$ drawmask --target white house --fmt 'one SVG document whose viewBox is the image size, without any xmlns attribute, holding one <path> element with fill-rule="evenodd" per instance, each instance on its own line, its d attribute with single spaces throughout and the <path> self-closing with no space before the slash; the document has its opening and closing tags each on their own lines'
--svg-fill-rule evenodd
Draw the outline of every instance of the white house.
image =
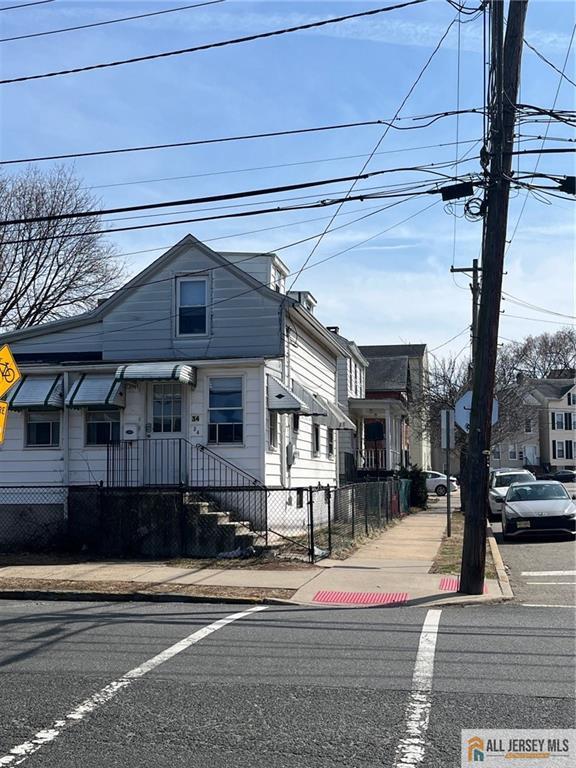
<svg viewBox="0 0 576 768">
<path fill-rule="evenodd" d="M 543 465 L 553 471 L 566 468 L 573 469 L 576 465 L 576 383 L 573 371 L 568 371 L 566 376 L 561 378 L 549 378 L 532 381 L 532 393 L 541 406 L 539 416 L 540 450 L 541 461 Z"/>
<path fill-rule="evenodd" d="M 338 404 L 337 379 L 338 361 L 350 359 L 350 350 L 314 317 L 315 300 L 308 292 L 285 293 L 286 266 L 273 254 L 217 253 L 189 234 L 94 310 L 72 317 L 1 335 L 0 343 L 9 343 L 24 377 L 8 393 L 10 408 L 5 442 L 0 449 L 0 485 L 167 484 L 233 484 L 254 480 L 269 487 L 290 487 L 337 483 L 340 434 L 356 427 Z"/>
</svg>

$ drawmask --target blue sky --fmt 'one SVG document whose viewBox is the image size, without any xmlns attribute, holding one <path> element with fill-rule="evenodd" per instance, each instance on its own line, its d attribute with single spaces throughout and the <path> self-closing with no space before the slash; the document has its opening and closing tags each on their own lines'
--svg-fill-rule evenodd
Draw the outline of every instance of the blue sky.
<svg viewBox="0 0 576 768">
<path fill-rule="evenodd" d="M 431 0 L 421 5 L 342 24 L 226 48 L 36 82 L 0 86 L 0 155 L 9 158 L 178 141 L 392 117 L 456 11 L 444 0 Z M 463 330 L 462 334 L 436 352 L 465 353 L 471 306 L 466 278 L 450 276 L 450 264 L 465 265 L 479 255 L 481 226 L 446 212 L 441 203 L 420 214 L 435 198 L 410 200 L 326 235 L 312 257 L 311 264 L 351 247 L 349 251 L 302 273 L 296 287 L 313 291 L 318 300 L 318 318 L 360 343 L 426 342 L 433 349 Z M 379 125 L 326 133 L 76 160 L 75 170 L 106 208 L 303 182 L 358 173 L 384 130 Z M 385 2 L 256 2 L 229 0 L 223 3 L 105 27 L 0 44 L 0 65 L 3 78 L 91 64 L 197 45 L 384 6 Z M 504 290 L 524 301 L 574 316 L 574 202 L 568 200 L 546 205 L 530 196 L 507 256 Z M 333 209 L 304 211 L 169 227 L 111 235 L 133 275 L 188 232 L 222 250 L 273 250 L 322 231 Z M 479 115 L 463 115 L 417 130 L 389 131 L 367 170 L 456 161 L 456 135 L 460 139 L 459 156 L 477 154 L 483 125 Z M 0 13 L 0 38 L 187 5 L 191 0 L 109 2 L 57 0 L 44 6 Z M 400 114 L 407 117 L 457 108 L 458 37 L 455 26 Z M 566 0 L 530 0 L 525 38 L 559 67 L 566 56 L 574 22 L 574 4 Z M 460 26 L 460 109 L 482 105 L 482 19 Z M 528 49 L 524 50 L 521 101 L 551 107 L 560 77 Z M 505 313 L 535 318 L 531 320 L 502 317 L 500 335 L 506 340 L 557 329 L 552 316 L 504 302 Z M 412 183 L 433 178 L 421 171 L 392 174 L 357 186 Z M 575 172 L 571 154 L 543 158 L 538 170 L 562 174 Z M 337 227 L 377 208 L 378 201 L 347 203 L 335 223 Z M 278 252 L 293 272 L 309 255 L 313 241 Z M 574 110 L 574 89 L 564 81 L 556 106 Z M 512 199 L 510 222 L 513 229 L 526 196 L 521 192 Z M 124 220 L 120 225 L 159 222 L 180 217 L 171 212 L 162 217 Z M 347 185 L 335 185 L 319 190 L 311 200 L 322 199 Z M 553 125 L 549 136 L 569 137 L 568 129 Z M 537 136 L 546 126 L 523 127 L 525 136 Z M 533 170 L 537 159 L 527 155 L 520 168 Z M 460 165 L 460 170 L 479 171 L 475 159 Z M 574 78 L 574 42 L 567 72 Z M 537 148 L 540 142 L 529 138 L 522 147 Z"/>
</svg>

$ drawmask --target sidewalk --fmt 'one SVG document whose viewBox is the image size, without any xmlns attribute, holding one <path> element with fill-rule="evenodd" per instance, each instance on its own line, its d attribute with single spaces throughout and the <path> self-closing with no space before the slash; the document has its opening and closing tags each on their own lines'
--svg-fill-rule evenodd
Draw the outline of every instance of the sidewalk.
<svg viewBox="0 0 576 768">
<path fill-rule="evenodd" d="M 162 563 L 140 562 L 107 563 L 91 562 L 43 565 L 8 565 L 0 568 L 0 597 L 100 599 L 213 600 L 235 602 L 286 602 L 309 605 L 426 605 L 496 601 L 507 599 L 498 580 L 487 580 L 483 596 L 458 595 L 456 577 L 429 572 L 443 536 L 446 522 L 444 501 L 440 500 L 429 509 L 407 517 L 360 547 L 346 560 L 327 559 L 315 565 L 274 562 L 253 567 L 240 567 L 236 562 L 216 567 L 208 560 L 189 568 L 173 567 Z"/>
</svg>

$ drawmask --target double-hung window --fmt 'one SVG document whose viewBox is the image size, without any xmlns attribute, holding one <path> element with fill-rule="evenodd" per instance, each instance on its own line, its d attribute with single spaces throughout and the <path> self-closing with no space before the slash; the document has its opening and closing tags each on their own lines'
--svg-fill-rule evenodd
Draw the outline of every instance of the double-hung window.
<svg viewBox="0 0 576 768">
<path fill-rule="evenodd" d="M 205 335 L 207 331 L 207 278 L 190 279 L 186 278 L 179 278 L 177 282 L 177 331 L 179 336 Z"/>
<path fill-rule="evenodd" d="M 268 426 L 268 444 L 269 450 L 276 450 L 278 447 L 279 418 L 277 412 L 268 410 L 268 417 L 269 421 Z"/>
<path fill-rule="evenodd" d="M 532 433 L 532 419 L 528 417 L 525 421 L 525 433 Z"/>
<path fill-rule="evenodd" d="M 243 390 L 241 377 L 219 377 L 209 379 L 209 442 L 217 444 L 236 443 L 243 443 Z"/>
<path fill-rule="evenodd" d="M 556 411 L 555 416 L 556 421 L 555 426 L 556 429 L 564 429 L 564 413 L 562 412 L 557 412 Z"/>
<path fill-rule="evenodd" d="M 559 458 L 564 458 L 564 441 L 560 440 L 556 442 L 556 458 L 561 459 Z"/>
<path fill-rule="evenodd" d="M 514 444 L 509 444 L 508 453 L 508 458 L 511 460 L 516 460 L 517 456 L 516 445 Z"/>
<path fill-rule="evenodd" d="M 318 456 L 320 452 L 320 426 L 317 424 L 313 424 L 312 435 L 312 451 L 314 456 Z"/>
<path fill-rule="evenodd" d="M 334 428 L 327 428 L 327 456 L 331 459 L 334 455 Z"/>
<path fill-rule="evenodd" d="M 54 448 L 60 446 L 60 412 L 56 411 L 52 412 L 48 412 L 28 411 L 26 418 L 26 447 L 33 447 Z"/>
<path fill-rule="evenodd" d="M 112 442 L 117 442 L 120 438 L 120 412 L 116 410 L 104 411 L 106 410 L 87 410 L 85 415 L 86 423 L 86 446 L 106 445 Z"/>
</svg>

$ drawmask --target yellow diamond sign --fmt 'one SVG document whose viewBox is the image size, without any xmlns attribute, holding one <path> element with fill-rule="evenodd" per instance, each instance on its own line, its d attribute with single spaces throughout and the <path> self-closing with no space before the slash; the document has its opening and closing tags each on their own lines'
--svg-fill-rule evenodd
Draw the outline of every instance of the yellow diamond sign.
<svg viewBox="0 0 576 768">
<path fill-rule="evenodd" d="M 6 424 L 7 420 L 8 410 L 8 403 L 0 401 L 0 443 L 1 445 L 4 441 Z"/>
<path fill-rule="evenodd" d="M 21 374 L 18 368 L 8 345 L 4 345 L 0 350 L 0 398 L 18 381 L 21 379 Z"/>
</svg>

